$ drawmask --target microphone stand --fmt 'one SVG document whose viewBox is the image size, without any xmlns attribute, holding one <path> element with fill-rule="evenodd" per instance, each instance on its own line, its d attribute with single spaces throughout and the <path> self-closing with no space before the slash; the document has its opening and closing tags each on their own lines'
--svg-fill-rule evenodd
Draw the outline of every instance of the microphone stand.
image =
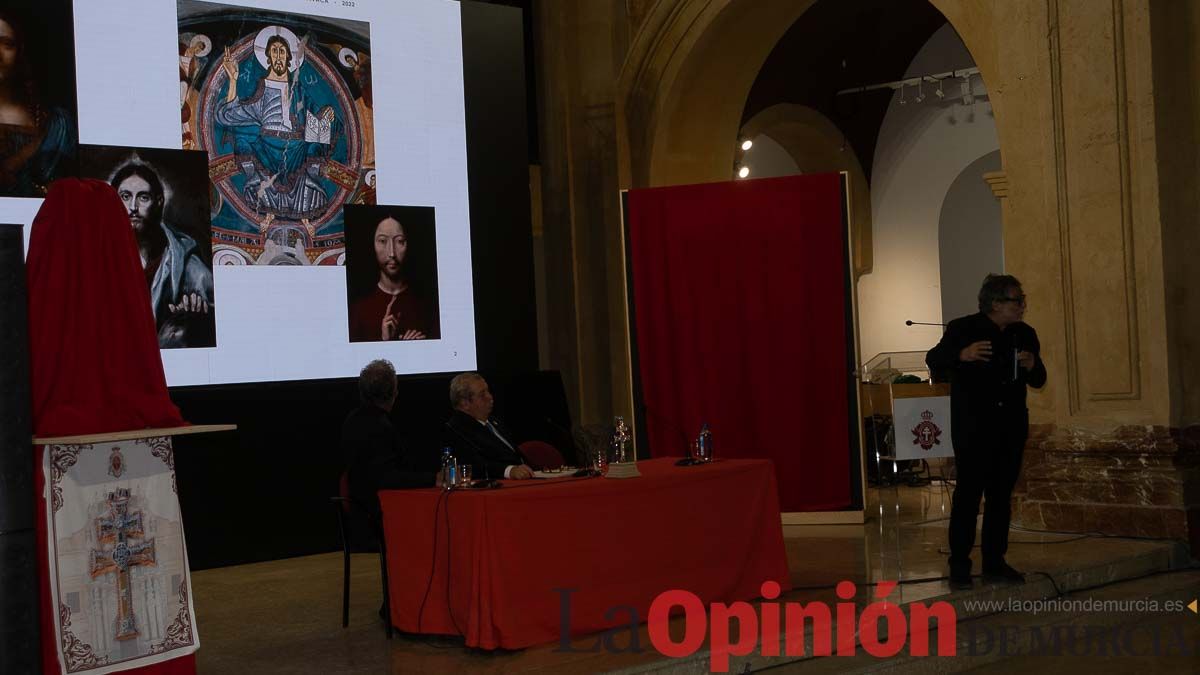
<svg viewBox="0 0 1200 675">
<path fill-rule="evenodd" d="M 655 419 L 666 424 L 682 436 L 685 442 L 686 456 L 674 462 L 676 466 L 690 466 L 697 465 L 702 463 L 691 454 L 691 438 L 676 424 L 669 420 L 664 419 L 656 413 L 651 413 L 651 409 L 648 405 L 645 409 L 647 413 L 652 415 Z"/>
<path fill-rule="evenodd" d="M 473 487 L 477 487 L 495 489 L 502 487 L 502 484 L 497 481 L 490 479 L 490 476 L 486 459 L 483 459 L 483 454 L 480 447 L 460 431 L 453 427 L 448 420 L 443 425 L 473 448 L 481 459 L 481 463 L 484 469 L 485 478 L 482 482 L 476 481 Z"/>
<path fill-rule="evenodd" d="M 576 460 L 580 459 L 581 452 L 578 446 L 575 442 L 572 432 L 561 425 L 557 423 L 548 416 L 544 416 L 543 421 L 549 426 L 565 435 L 567 439 L 571 444 Z M 601 476 L 600 472 L 590 467 L 582 467 L 573 473 L 573 477 L 596 476 Z"/>
</svg>

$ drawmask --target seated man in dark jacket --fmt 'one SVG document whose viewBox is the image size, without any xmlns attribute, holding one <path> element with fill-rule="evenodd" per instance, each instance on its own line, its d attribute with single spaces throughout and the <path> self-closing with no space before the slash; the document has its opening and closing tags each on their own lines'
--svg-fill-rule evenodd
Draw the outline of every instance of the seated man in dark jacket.
<svg viewBox="0 0 1200 675">
<path fill-rule="evenodd" d="M 374 360 L 361 370 L 358 386 L 362 405 L 350 413 L 343 425 L 341 450 L 346 463 L 351 497 L 375 514 L 379 514 L 378 490 L 385 489 L 431 487 L 440 482 L 435 474 L 416 470 L 413 457 L 400 444 L 396 430 L 389 417 L 397 395 L 396 375 L 392 364 L 385 360 Z"/>
<path fill-rule="evenodd" d="M 475 477 L 493 480 L 502 478 L 525 479 L 533 477 L 532 471 L 525 463 L 517 448 L 517 443 L 504 433 L 490 417 L 494 401 L 486 382 L 478 373 L 468 372 L 457 375 L 450 383 L 450 401 L 454 410 L 447 424 L 448 430 L 447 441 L 455 450 L 460 463 L 469 462 Z"/>
</svg>

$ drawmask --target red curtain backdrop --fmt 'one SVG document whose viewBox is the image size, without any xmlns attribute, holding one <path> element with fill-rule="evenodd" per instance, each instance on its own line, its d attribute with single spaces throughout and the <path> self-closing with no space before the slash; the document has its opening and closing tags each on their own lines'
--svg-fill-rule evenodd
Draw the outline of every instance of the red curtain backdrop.
<svg viewBox="0 0 1200 675">
<path fill-rule="evenodd" d="M 712 430 L 716 457 L 772 459 L 776 467 L 781 509 L 785 512 L 835 510 L 850 506 L 850 456 L 843 202 L 839 174 L 826 174 L 635 190 L 627 193 L 637 340 L 647 435 L 652 456 L 681 456 L 706 421 Z"/>
<path fill-rule="evenodd" d="M 31 227 L 27 266 L 33 432 L 40 437 L 87 434 L 184 425 L 179 410 L 169 399 L 146 282 L 127 213 L 112 187 L 98 180 L 63 179 L 53 184 Z M 42 600 L 41 633 L 44 673 L 60 673 L 53 624 L 59 614 L 52 606 L 48 579 L 43 577 L 40 590 Z M 48 570 L 44 489 L 39 446 L 35 448 L 39 559 L 42 570 Z M 160 664 L 123 671 L 132 675 L 187 675 L 195 672 L 194 654 Z"/>
</svg>

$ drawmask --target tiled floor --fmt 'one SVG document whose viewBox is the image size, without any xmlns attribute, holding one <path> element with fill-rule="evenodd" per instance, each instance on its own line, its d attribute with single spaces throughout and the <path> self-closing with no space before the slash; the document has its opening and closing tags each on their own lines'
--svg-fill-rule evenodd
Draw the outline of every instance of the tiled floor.
<svg viewBox="0 0 1200 675">
<path fill-rule="evenodd" d="M 356 555 L 353 564 L 350 628 L 340 628 L 341 555 L 324 555 L 196 572 L 193 579 L 202 648 L 197 656 L 201 675 L 256 673 L 379 673 L 506 672 L 587 673 L 620 670 L 708 670 L 706 661 L 666 661 L 651 648 L 643 625 L 639 638 L 644 650 L 640 653 L 587 652 L 596 638 L 577 639 L 569 653 L 552 644 L 516 652 L 488 653 L 466 649 L 453 640 L 399 635 L 389 643 L 377 614 L 380 601 L 377 558 L 373 554 Z M 903 582 L 888 599 L 900 604 L 937 598 L 997 597 L 1014 591 L 989 587 L 977 580 L 975 592 L 951 594 L 945 580 L 945 529 L 949 508 L 948 492 L 937 487 L 872 489 L 866 526 L 788 526 L 783 528 L 794 591 L 780 600 L 838 602 L 831 586 L 846 579 L 860 586 L 860 601 L 866 601 L 872 581 L 899 580 Z M 1054 584 L 1035 574 L 1021 592 L 1026 598 L 1051 593 L 1054 586 L 1080 589 L 1180 565 L 1178 544 L 1163 542 L 1012 531 L 1009 562 L 1028 572 L 1042 571 L 1054 576 Z M 960 670 L 967 667 L 997 670 L 1007 666 L 988 659 L 963 660 L 940 659 L 936 667 L 930 662 L 910 664 L 910 669 Z M 1151 582 L 1146 592 L 1187 593 L 1200 588 L 1199 573 L 1182 573 L 1156 586 Z M 786 664 L 784 669 L 853 670 L 865 667 L 860 660 L 825 659 Z M 736 663 L 737 670 L 784 665 L 755 656 Z M 1200 618 L 1186 612 L 1178 617 L 1154 616 L 1163 626 L 1182 617 L 1200 625 Z M 1122 665 L 1136 664 L 1137 658 L 1122 656 Z M 618 646 L 625 646 L 629 637 L 623 635 Z"/>
</svg>

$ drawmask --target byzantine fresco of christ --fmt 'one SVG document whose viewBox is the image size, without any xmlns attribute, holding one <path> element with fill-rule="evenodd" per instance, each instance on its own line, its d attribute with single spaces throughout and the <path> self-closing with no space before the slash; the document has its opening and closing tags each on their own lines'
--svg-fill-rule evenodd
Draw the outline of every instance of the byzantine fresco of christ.
<svg viewBox="0 0 1200 675">
<path fill-rule="evenodd" d="M 373 122 L 370 75 L 369 25 L 345 21 L 336 26 L 308 17 L 271 12 L 252 12 L 187 0 L 179 1 L 181 127 L 184 145 L 208 152 L 215 265 L 272 264 L 295 265 L 335 265 L 344 262 L 344 224 L 341 208 L 346 203 L 374 203 L 375 188 Z"/>
</svg>

